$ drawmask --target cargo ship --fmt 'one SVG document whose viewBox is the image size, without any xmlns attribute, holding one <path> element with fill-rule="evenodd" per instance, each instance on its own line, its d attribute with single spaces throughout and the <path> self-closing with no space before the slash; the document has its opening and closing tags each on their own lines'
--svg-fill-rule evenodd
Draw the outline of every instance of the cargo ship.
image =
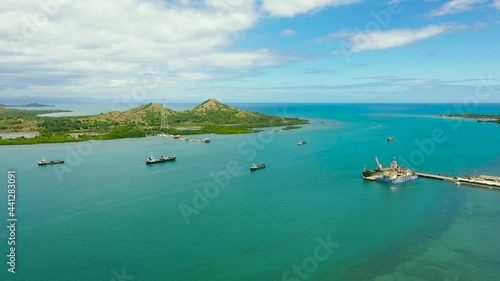
<svg viewBox="0 0 500 281">
<path fill-rule="evenodd" d="M 64 163 L 64 160 L 54 160 L 48 161 L 43 158 L 38 163 L 39 166 L 49 165 L 60 164 Z"/>
<path fill-rule="evenodd" d="M 301 140 L 300 142 L 299 140 L 297 144 L 300 145 L 305 145 L 307 142 L 305 140 Z"/>
<path fill-rule="evenodd" d="M 386 183 L 394 184 L 406 182 L 414 180 L 418 178 L 414 171 L 411 170 L 402 166 L 399 166 L 395 158 L 393 160 L 388 168 L 383 168 L 379 161 L 377 157 L 375 157 L 377 163 L 379 168 L 374 170 L 366 170 L 366 167 L 363 173 L 363 179 Z"/>
<path fill-rule="evenodd" d="M 265 168 L 267 166 L 263 163 L 259 164 L 252 164 L 250 167 L 250 171 L 253 171 Z"/>
<path fill-rule="evenodd" d="M 375 181 L 385 183 L 396 184 L 411 181 L 416 179 L 419 177 L 412 170 L 403 168 L 397 168 L 399 169 L 389 172 L 385 172 L 383 176 L 379 177 L 376 178 Z"/>
<path fill-rule="evenodd" d="M 376 155 L 375 160 L 376 163 L 378 168 L 376 169 L 366 169 L 366 164 L 364 169 L 362 172 L 363 177 L 368 177 L 381 176 L 384 172 L 389 171 L 392 169 L 390 168 L 383 168 L 382 164 L 379 161 L 378 157 Z"/>
<path fill-rule="evenodd" d="M 163 155 L 158 159 L 156 159 L 152 156 L 148 157 L 148 160 L 147 158 L 146 163 L 147 165 L 152 164 L 160 163 L 170 161 L 174 161 L 176 160 L 176 156 L 163 156 Z"/>
</svg>

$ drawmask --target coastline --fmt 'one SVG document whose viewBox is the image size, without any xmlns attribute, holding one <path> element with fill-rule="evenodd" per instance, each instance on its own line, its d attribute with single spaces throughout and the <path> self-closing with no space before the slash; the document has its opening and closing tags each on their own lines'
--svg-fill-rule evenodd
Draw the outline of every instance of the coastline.
<svg viewBox="0 0 500 281">
<path fill-rule="evenodd" d="M 155 136 L 158 134 L 146 134 L 142 136 L 111 137 L 106 134 L 97 135 L 91 134 L 80 134 L 77 132 L 71 132 L 68 136 L 64 136 L 52 138 L 38 138 L 39 134 L 37 133 L 38 136 L 28 138 L 26 137 L 10 138 L 8 139 L 0 138 L 0 146 L 5 145 L 32 145 L 50 143 L 71 143 L 86 142 L 94 140 L 102 141 L 119 139 L 142 138 L 150 136 Z M 211 127 L 205 127 L 200 130 L 167 130 L 167 133 L 172 135 L 195 136 L 212 134 L 219 135 L 238 135 L 253 134 L 261 132 L 267 129 L 276 128 L 275 131 L 286 131 L 302 129 L 304 125 L 308 125 L 310 123 L 301 123 L 300 126 L 296 125 L 273 126 L 265 127 L 260 126 L 255 128 L 247 127 L 236 127 L 237 130 L 223 131 L 218 129 L 228 128 L 225 126 L 217 126 L 217 128 Z M 27 132 L 15 132 L 21 134 L 27 134 Z M 74 135 L 79 135 L 79 137 L 75 137 Z M 12 133 L 4 133 L 8 135 Z"/>
<path fill-rule="evenodd" d="M 461 119 L 475 121 L 481 123 L 491 123 L 500 124 L 500 115 L 496 114 L 476 114 L 464 113 L 462 114 L 444 114 L 440 115 L 441 118 L 450 119 Z"/>
<path fill-rule="evenodd" d="M 149 103 L 121 112 L 115 111 L 88 116 L 62 117 L 41 117 L 37 115 L 41 111 L 23 110 L 13 110 L 1 108 L 5 114 L 1 128 L 7 136 L 15 131 L 22 136 L 15 138 L 0 139 L 0 145 L 26 145 L 31 144 L 81 142 L 93 140 L 105 140 L 127 138 L 138 138 L 160 134 L 183 135 L 222 134 L 246 134 L 257 133 L 268 127 L 280 127 L 280 130 L 301 129 L 301 125 L 310 124 L 309 120 L 275 115 L 238 109 L 221 103 L 214 99 L 210 99 L 191 109 L 182 111 L 175 111 L 158 104 Z M 28 134 L 26 130 L 34 131 L 35 136 Z M 192 130 L 183 130 L 190 127 Z"/>
</svg>

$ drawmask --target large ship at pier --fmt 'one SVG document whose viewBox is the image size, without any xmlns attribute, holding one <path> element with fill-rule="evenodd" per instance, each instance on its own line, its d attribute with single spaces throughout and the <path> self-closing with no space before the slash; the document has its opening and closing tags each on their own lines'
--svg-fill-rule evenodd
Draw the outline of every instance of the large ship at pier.
<svg viewBox="0 0 500 281">
<path fill-rule="evenodd" d="M 375 157 L 375 161 L 377 165 L 377 169 L 366 169 L 366 164 L 362 173 L 363 177 L 368 177 L 381 176 L 384 172 L 392 170 L 389 166 L 389 168 L 383 168 L 383 167 L 379 160 L 377 156 Z"/>
<path fill-rule="evenodd" d="M 395 158 L 393 160 L 388 168 L 383 168 L 379 161 L 376 156 L 376 161 L 380 169 L 372 170 L 366 170 L 366 167 L 363 173 L 363 179 L 386 183 L 395 184 L 411 181 L 417 179 L 418 177 L 415 172 L 403 166 L 399 166 Z"/>
</svg>

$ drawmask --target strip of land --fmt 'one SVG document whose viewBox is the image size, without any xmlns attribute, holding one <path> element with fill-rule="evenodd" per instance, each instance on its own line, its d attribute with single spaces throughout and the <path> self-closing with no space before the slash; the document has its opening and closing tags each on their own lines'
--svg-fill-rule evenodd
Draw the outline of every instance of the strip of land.
<svg viewBox="0 0 500 281">
<path fill-rule="evenodd" d="M 30 104 L 26 104 L 10 105 L 0 104 L 0 107 L 55 107 L 55 105 L 50 105 L 35 103 L 28 103 Z"/>
<path fill-rule="evenodd" d="M 446 114 L 442 116 L 446 117 L 455 118 L 459 118 L 476 119 L 478 123 L 479 122 L 498 123 L 500 123 L 500 115 L 494 114 L 479 114 L 463 113 L 461 114 Z"/>
<path fill-rule="evenodd" d="M 40 114 L 63 112 L 59 110 L 19 110 L 0 107 L 0 133 L 28 132 L 38 134 L 33 138 L 0 139 L 0 145 L 52 143 L 144 137 L 149 134 L 158 134 L 162 133 L 176 135 L 187 134 L 192 135 L 213 133 L 218 134 L 238 134 L 259 132 L 260 128 L 271 127 L 285 127 L 289 129 L 296 129 L 301 124 L 309 124 L 308 120 L 270 115 L 242 110 L 223 104 L 214 99 L 210 99 L 190 110 L 176 111 L 166 108 L 159 104 L 152 103 L 133 108 L 124 112 L 112 112 L 89 116 L 61 117 L 41 117 Z"/>
</svg>

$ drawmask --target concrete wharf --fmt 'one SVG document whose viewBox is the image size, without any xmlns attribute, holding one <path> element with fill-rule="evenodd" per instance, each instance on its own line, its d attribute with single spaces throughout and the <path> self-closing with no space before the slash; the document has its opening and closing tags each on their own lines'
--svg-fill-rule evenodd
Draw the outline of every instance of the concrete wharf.
<svg viewBox="0 0 500 281">
<path fill-rule="evenodd" d="M 414 173 L 420 177 L 439 180 L 452 182 L 458 185 L 464 184 L 465 185 L 475 186 L 489 189 L 500 190 L 500 177 L 494 176 L 485 175 L 481 175 L 477 177 L 451 177 L 425 173 L 416 172 Z"/>
</svg>

